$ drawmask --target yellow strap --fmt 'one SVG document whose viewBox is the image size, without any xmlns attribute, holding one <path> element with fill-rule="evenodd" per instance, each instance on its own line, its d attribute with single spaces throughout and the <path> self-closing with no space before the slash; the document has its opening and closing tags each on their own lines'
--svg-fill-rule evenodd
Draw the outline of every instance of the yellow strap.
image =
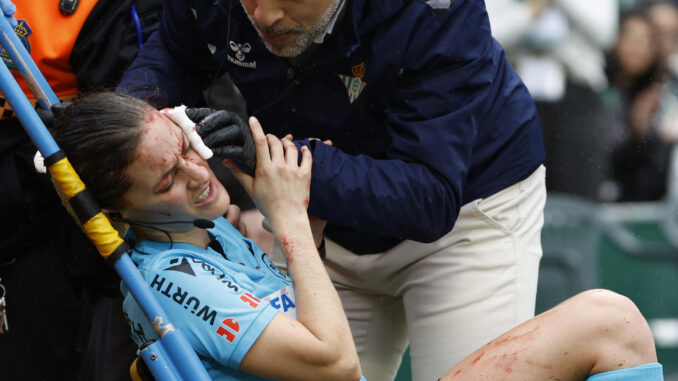
<svg viewBox="0 0 678 381">
<path fill-rule="evenodd" d="M 118 233 L 112 226 L 107 217 L 101 211 L 82 225 L 87 235 L 97 248 L 100 254 L 106 259 L 124 242 Z M 52 178 L 56 181 L 64 196 L 69 200 L 77 194 L 85 189 L 85 185 L 80 179 L 67 158 L 63 158 L 49 167 Z"/>
<path fill-rule="evenodd" d="M 50 175 L 51 173 L 53 179 L 58 183 L 60 188 L 68 200 L 86 188 L 83 182 L 82 182 L 70 163 L 67 158 L 63 158 L 49 167 Z"/>
<path fill-rule="evenodd" d="M 132 363 L 130 367 L 130 377 L 132 381 L 143 381 L 138 372 L 137 366 L 138 360 L 139 362 L 139 357 L 136 357 Z"/>
<path fill-rule="evenodd" d="M 83 224 L 86 233 L 95 245 L 102 256 L 106 258 L 116 250 L 124 242 L 116 230 L 113 228 L 108 218 L 101 212 Z"/>
</svg>

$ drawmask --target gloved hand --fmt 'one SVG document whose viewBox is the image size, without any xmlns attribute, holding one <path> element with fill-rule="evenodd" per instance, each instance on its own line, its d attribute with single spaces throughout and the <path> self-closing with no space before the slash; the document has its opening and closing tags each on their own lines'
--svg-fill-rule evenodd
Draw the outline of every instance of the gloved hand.
<svg viewBox="0 0 678 381">
<path fill-rule="evenodd" d="M 16 11 L 16 6 L 9 0 L 0 0 L 0 8 L 2 12 L 9 22 L 11 27 L 14 28 L 17 24 L 18 22 L 12 16 Z"/>
<path fill-rule="evenodd" d="M 218 111 L 210 108 L 187 108 L 185 112 L 188 117 L 196 124 L 196 130 L 203 140 L 203 142 L 219 156 L 223 158 L 233 159 L 237 166 L 244 172 L 254 177 L 256 165 L 256 151 L 250 128 L 237 114 L 223 110 Z"/>
</svg>

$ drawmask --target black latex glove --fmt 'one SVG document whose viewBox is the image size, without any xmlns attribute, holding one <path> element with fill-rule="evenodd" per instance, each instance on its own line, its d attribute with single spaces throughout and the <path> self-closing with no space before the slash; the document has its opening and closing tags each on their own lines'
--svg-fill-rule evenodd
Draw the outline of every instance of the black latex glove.
<svg viewBox="0 0 678 381">
<path fill-rule="evenodd" d="M 250 128 L 237 114 L 223 110 L 218 111 L 210 108 L 186 108 L 186 114 L 192 121 L 196 123 L 196 130 L 203 140 L 206 146 L 213 150 L 216 155 L 225 158 L 233 159 L 237 166 L 244 172 L 254 177 L 256 165 L 256 151 Z"/>
<path fill-rule="evenodd" d="M 46 110 L 41 107 L 37 107 L 36 111 L 38 115 L 47 128 L 52 127 L 54 122 L 55 118 L 59 116 L 63 110 L 72 104 L 72 102 L 60 102 L 51 106 L 50 110 Z"/>
</svg>

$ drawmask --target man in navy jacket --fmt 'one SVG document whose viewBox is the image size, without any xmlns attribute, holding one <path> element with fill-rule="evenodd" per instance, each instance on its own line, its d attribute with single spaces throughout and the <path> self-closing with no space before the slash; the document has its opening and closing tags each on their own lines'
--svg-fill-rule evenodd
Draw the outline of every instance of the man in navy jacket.
<svg viewBox="0 0 678 381">
<path fill-rule="evenodd" d="M 544 202 L 544 149 L 535 107 L 524 85 L 506 61 L 501 47 L 492 37 L 483 1 L 475 0 L 167 0 L 160 29 L 147 43 L 117 89 L 139 96 L 155 98 L 159 106 L 201 105 L 203 90 L 227 71 L 247 102 L 248 113 L 257 117 L 267 132 L 283 137 L 331 139 L 333 146 L 314 139 L 295 140 L 296 145 L 308 145 L 314 156 L 309 214 L 327 221 L 327 268 L 338 289 L 350 321 L 366 378 L 377 380 L 393 378 L 409 340 L 414 380 L 437 379 L 452 365 L 500 333 L 533 316 Z"/>
</svg>

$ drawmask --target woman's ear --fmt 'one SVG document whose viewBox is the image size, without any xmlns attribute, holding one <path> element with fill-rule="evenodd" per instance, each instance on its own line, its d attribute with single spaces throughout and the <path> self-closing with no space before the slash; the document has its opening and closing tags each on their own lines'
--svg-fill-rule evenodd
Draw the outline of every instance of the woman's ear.
<svg viewBox="0 0 678 381">
<path fill-rule="evenodd" d="M 102 209 L 102 211 L 107 217 L 111 222 L 114 229 L 121 235 L 123 235 L 129 226 L 129 224 L 125 222 L 120 212 L 107 209 Z"/>
</svg>

